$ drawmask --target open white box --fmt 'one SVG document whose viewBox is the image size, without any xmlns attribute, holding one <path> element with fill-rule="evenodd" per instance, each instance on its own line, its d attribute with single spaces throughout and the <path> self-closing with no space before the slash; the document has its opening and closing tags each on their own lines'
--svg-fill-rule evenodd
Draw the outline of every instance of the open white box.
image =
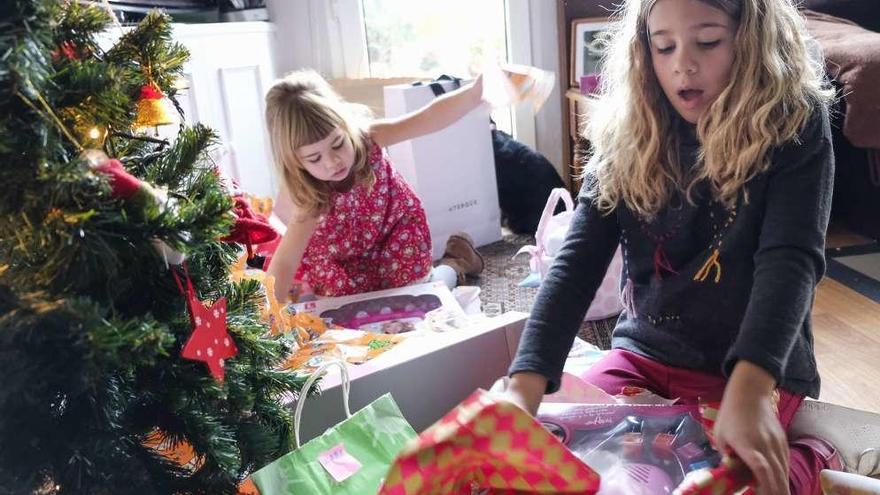
<svg viewBox="0 0 880 495">
<path fill-rule="evenodd" d="M 472 327 L 444 332 L 419 332 L 378 357 L 361 365 L 348 365 L 351 382 L 350 406 L 353 413 L 389 391 L 406 418 L 416 431 L 422 431 L 455 407 L 477 388 L 489 388 L 496 379 L 505 375 L 514 356 L 528 315 L 520 312 L 511 312 L 477 321 Z M 320 382 L 322 395 L 307 399 L 302 415 L 301 436 L 304 443 L 345 419 L 342 401 L 339 371 L 332 367 Z"/>
</svg>

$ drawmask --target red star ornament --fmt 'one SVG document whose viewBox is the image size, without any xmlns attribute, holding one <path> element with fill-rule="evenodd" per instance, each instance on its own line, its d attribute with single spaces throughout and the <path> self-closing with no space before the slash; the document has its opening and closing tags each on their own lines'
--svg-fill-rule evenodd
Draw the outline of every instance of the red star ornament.
<svg viewBox="0 0 880 495">
<path fill-rule="evenodd" d="M 238 351 L 233 340 L 226 331 L 226 298 L 220 298 L 208 307 L 192 293 L 188 296 L 192 323 L 194 331 L 182 349 L 181 356 L 188 359 L 205 362 L 212 376 L 219 382 L 224 381 L 225 367 L 225 360 L 236 355 Z"/>
</svg>

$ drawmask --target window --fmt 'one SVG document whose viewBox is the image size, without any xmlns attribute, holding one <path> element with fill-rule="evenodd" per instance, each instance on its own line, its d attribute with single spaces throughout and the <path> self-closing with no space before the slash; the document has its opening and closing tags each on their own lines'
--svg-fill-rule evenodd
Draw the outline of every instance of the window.
<svg viewBox="0 0 880 495">
<path fill-rule="evenodd" d="M 534 12 L 555 17 L 556 5 L 548 0 L 447 0 L 440 2 L 421 0 L 309 0 L 303 4 L 307 8 L 294 10 L 310 19 L 312 34 L 310 59 L 299 65 L 315 67 L 333 77 L 356 78 L 417 77 L 432 78 L 445 74 L 466 78 L 480 72 L 483 60 L 495 60 L 528 65 L 532 63 L 532 27 L 530 17 Z M 508 132 L 525 144 L 536 147 L 535 119 L 529 108 L 521 107 L 492 112 L 492 116 L 499 128 Z"/>
<path fill-rule="evenodd" d="M 477 76 L 486 60 L 507 61 L 507 51 L 504 0 L 446 0 L 442 2 L 420 2 L 409 0 L 362 0 L 370 77 L 392 77 L 403 76 L 436 77 L 442 73 L 463 77 Z"/>
<path fill-rule="evenodd" d="M 406 0 L 361 0 L 369 75 L 374 78 L 409 77 L 435 78 L 442 74 L 465 78 L 473 77 L 480 73 L 484 64 L 489 61 L 502 62 L 508 60 L 505 0 L 447 0 L 441 3 Z M 499 129 L 514 134 L 511 110 L 492 111 L 492 117 Z"/>
</svg>

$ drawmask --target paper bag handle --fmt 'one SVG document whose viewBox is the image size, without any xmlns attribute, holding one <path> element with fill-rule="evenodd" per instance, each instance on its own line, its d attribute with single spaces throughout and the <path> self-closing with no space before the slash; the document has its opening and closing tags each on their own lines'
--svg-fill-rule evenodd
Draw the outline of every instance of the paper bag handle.
<svg viewBox="0 0 880 495">
<path fill-rule="evenodd" d="M 343 403 L 347 419 L 352 417 L 349 404 L 350 381 L 345 362 L 338 360 L 332 360 L 324 363 L 314 372 L 310 375 L 300 391 L 294 414 L 294 428 L 296 447 L 298 450 L 301 446 L 300 439 L 300 429 L 302 410 L 310 390 L 318 378 L 327 371 L 328 367 L 335 366 L 340 368 Z"/>
<path fill-rule="evenodd" d="M 461 79 L 444 74 L 432 81 L 425 83 L 418 81 L 411 84 L 414 86 L 420 86 L 427 84 L 432 91 L 435 97 L 441 96 L 446 92 L 441 83 L 448 81 L 454 83 L 454 89 L 457 89 L 461 87 Z"/>
<path fill-rule="evenodd" d="M 543 252 L 544 246 L 544 232 L 550 220 L 554 215 L 555 210 L 559 200 L 562 199 L 566 207 L 566 211 L 570 211 L 574 210 L 574 203 L 568 190 L 564 188 L 554 188 L 551 192 L 549 196 L 538 225 L 535 236 L 538 249 Z"/>
</svg>

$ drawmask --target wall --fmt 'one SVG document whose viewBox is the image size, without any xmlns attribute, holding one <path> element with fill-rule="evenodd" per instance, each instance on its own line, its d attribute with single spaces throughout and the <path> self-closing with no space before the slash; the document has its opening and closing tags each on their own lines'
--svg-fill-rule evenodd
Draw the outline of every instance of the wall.
<svg viewBox="0 0 880 495">
<path fill-rule="evenodd" d="M 232 22 L 200 24 L 173 24 L 173 39 L 188 49 L 191 57 L 184 67 L 182 77 L 187 87 L 178 92 L 178 100 L 184 112 L 187 125 L 202 123 L 217 131 L 219 144 L 211 150 L 212 158 L 225 174 L 237 180 L 244 190 L 262 196 L 274 196 L 277 186 L 263 118 L 263 96 L 276 75 L 273 59 L 273 26 L 266 22 Z M 110 46 L 131 27 L 110 28 L 99 40 L 102 45 Z M 171 140 L 176 138 L 178 127 L 169 125 L 158 127 L 159 137 Z"/>
<path fill-rule="evenodd" d="M 220 145 L 215 156 L 222 170 L 237 180 L 244 190 L 263 196 L 274 196 L 277 185 L 266 132 L 263 123 L 263 98 L 276 74 L 273 62 L 272 26 L 265 22 L 238 22 L 213 24 L 174 25 L 174 39 L 190 49 L 191 57 L 185 68 L 184 76 L 187 80 L 189 87 L 181 101 L 189 124 L 201 122 L 215 129 L 219 133 Z"/>
<path fill-rule="evenodd" d="M 309 2 L 305 0 L 269 0 L 267 5 L 270 21 L 277 27 L 274 34 L 275 46 L 275 64 L 279 75 L 295 68 L 308 67 L 315 67 L 316 63 L 315 54 L 312 44 L 312 34 L 310 16 Z"/>
<path fill-rule="evenodd" d="M 558 1 L 530 0 L 529 8 L 531 21 L 530 27 L 532 51 L 532 65 L 556 73 L 558 82 L 562 73 L 559 66 L 557 16 Z M 562 125 L 562 88 L 557 84 L 544 106 L 535 117 L 536 149 L 548 158 L 554 165 L 559 173 L 563 176 L 563 152 L 560 142 L 560 138 L 564 133 Z"/>
</svg>

